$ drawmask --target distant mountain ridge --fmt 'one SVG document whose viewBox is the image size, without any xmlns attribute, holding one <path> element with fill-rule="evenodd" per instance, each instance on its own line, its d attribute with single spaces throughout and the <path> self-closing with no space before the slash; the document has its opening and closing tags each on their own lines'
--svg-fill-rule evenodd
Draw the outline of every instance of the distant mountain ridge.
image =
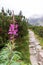
<svg viewBox="0 0 43 65">
<path fill-rule="evenodd" d="M 39 17 L 30 17 L 28 20 L 28 21 L 31 25 L 42 26 L 43 26 L 43 16 Z"/>
</svg>

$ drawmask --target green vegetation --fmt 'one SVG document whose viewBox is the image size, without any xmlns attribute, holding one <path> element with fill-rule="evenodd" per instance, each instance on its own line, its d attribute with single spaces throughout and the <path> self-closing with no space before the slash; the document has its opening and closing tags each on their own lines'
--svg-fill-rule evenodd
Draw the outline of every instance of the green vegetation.
<svg viewBox="0 0 43 65">
<path fill-rule="evenodd" d="M 22 58 L 22 54 L 21 53 L 17 51 L 13 51 L 12 48 L 12 46 L 10 42 L 9 44 L 8 42 L 7 47 L 3 48 L 0 52 L 0 65 L 28 65 L 21 60 Z"/>
<path fill-rule="evenodd" d="M 41 46 L 43 47 L 43 38 L 38 35 L 35 35 L 36 37 L 39 41 Z"/>
<path fill-rule="evenodd" d="M 12 50 L 12 44 L 10 42 L 8 32 L 9 27 L 10 23 L 10 20 L 12 20 L 11 14 L 11 10 L 10 12 L 8 9 L 7 14 L 4 10 L 3 8 L 1 13 L 0 11 L 0 65 L 30 65 L 30 61 L 29 56 L 30 58 L 29 49 L 29 44 L 28 31 L 28 24 L 27 24 L 25 16 L 23 16 L 21 10 L 19 14 L 20 15 L 15 15 L 15 18 L 18 23 L 19 27 L 18 37 L 16 39 L 14 43 L 16 43 L 15 46 L 14 50 L 13 48 Z M 7 15 L 9 12 L 9 16 Z M 23 20 L 22 21 L 22 19 L 23 19 Z"/>
</svg>

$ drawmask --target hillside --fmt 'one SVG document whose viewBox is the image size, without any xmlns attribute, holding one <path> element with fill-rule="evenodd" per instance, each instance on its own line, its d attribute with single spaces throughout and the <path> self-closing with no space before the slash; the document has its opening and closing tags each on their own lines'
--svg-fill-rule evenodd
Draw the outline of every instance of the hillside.
<svg viewBox="0 0 43 65">
<path fill-rule="evenodd" d="M 30 17 L 28 20 L 28 21 L 31 25 L 42 26 L 43 26 L 43 16 L 39 17 Z"/>
</svg>

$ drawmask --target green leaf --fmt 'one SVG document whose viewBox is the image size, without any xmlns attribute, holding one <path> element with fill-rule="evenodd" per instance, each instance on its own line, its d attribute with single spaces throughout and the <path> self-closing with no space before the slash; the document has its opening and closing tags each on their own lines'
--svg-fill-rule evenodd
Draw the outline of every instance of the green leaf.
<svg viewBox="0 0 43 65">
<path fill-rule="evenodd" d="M 13 61 L 11 64 L 12 65 L 20 65 L 20 63 L 18 62 Z"/>
</svg>

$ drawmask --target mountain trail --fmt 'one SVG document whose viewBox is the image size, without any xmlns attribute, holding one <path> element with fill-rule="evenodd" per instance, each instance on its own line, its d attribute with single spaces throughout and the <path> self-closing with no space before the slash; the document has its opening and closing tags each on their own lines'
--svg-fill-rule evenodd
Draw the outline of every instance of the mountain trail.
<svg viewBox="0 0 43 65">
<path fill-rule="evenodd" d="M 30 56 L 30 60 L 32 65 L 40 65 L 38 64 L 43 65 L 42 60 L 43 62 L 42 58 L 43 60 L 42 56 L 43 57 L 42 47 L 40 45 L 39 41 L 37 40 L 33 31 L 29 30 L 29 42 L 30 42 L 29 46 Z M 41 56 L 41 54 L 42 54 L 42 55 Z M 41 59 L 40 60 L 40 58 L 41 58 Z"/>
</svg>

